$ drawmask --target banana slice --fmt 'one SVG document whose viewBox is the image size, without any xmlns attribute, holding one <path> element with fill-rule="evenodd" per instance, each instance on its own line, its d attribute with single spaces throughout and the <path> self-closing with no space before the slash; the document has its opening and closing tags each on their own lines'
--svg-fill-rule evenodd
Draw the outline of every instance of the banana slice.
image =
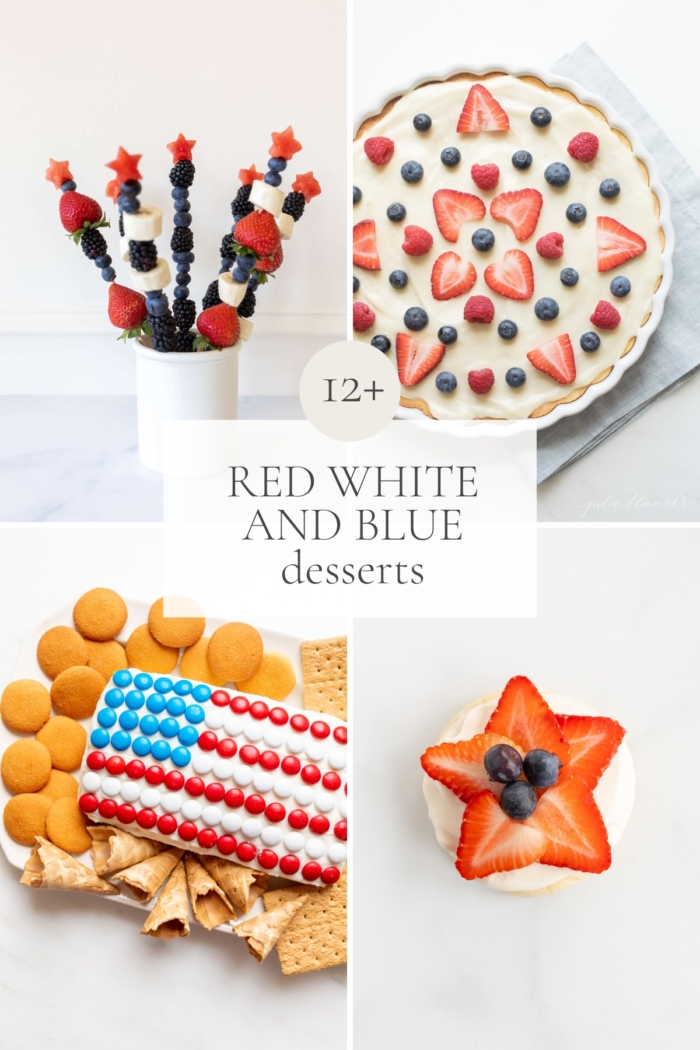
<svg viewBox="0 0 700 1050">
<path fill-rule="evenodd" d="M 159 290 L 163 289 L 168 286 L 171 280 L 171 276 L 168 261 L 159 257 L 156 267 L 146 272 L 141 271 L 131 268 L 131 277 L 133 286 L 143 292 Z"/>
<path fill-rule="evenodd" d="M 239 315 L 240 333 L 240 341 L 246 342 L 251 336 L 254 326 L 252 322 L 248 318 L 244 318 Z"/>
<path fill-rule="evenodd" d="M 231 306 L 236 307 L 240 304 L 245 296 L 247 289 L 247 282 L 241 283 L 235 282 L 229 272 L 225 272 L 219 275 L 218 282 L 218 289 L 221 300 Z"/>
<path fill-rule="evenodd" d="M 130 262 L 129 238 L 125 236 L 120 238 L 119 245 L 120 254 L 122 261 Z"/>
<path fill-rule="evenodd" d="M 276 187 L 271 186 L 263 181 L 258 180 L 253 183 L 249 199 L 251 203 L 273 215 L 276 218 L 280 215 L 285 196 L 284 192 Z"/>
<path fill-rule="evenodd" d="M 142 205 L 138 212 L 132 213 L 123 212 L 124 236 L 130 240 L 147 241 L 156 239 L 162 232 L 162 211 L 158 207 Z"/>
<path fill-rule="evenodd" d="M 295 225 L 295 222 L 293 216 L 286 213 L 282 213 L 276 218 L 276 222 L 282 240 L 287 240 L 291 239 Z"/>
</svg>

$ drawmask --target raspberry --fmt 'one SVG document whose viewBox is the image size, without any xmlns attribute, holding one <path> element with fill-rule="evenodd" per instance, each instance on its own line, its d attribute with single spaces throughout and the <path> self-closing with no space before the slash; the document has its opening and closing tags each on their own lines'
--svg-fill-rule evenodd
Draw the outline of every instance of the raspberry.
<svg viewBox="0 0 700 1050">
<path fill-rule="evenodd" d="M 375 313 L 365 304 L 358 301 L 353 304 L 353 329 L 357 332 L 363 332 L 369 329 L 374 325 L 375 319 Z"/>
<path fill-rule="evenodd" d="M 590 318 L 591 323 L 599 328 L 609 330 L 615 329 L 619 324 L 621 320 L 621 315 L 613 305 L 605 301 L 599 301 L 593 313 Z"/>
<path fill-rule="evenodd" d="M 419 256 L 424 254 L 432 248 L 433 240 L 432 235 L 426 230 L 420 227 L 413 225 L 405 226 L 404 233 L 405 238 L 402 247 L 405 253 L 412 256 Z"/>
<path fill-rule="evenodd" d="M 473 392 L 480 394 L 484 394 L 489 392 L 493 385 L 495 380 L 494 372 L 489 368 L 477 370 L 472 370 L 468 372 L 468 383 Z"/>
<path fill-rule="evenodd" d="M 487 296 L 477 295 L 469 298 L 465 304 L 463 317 L 466 321 L 473 323 L 488 324 L 492 322 L 495 310 L 493 302 Z M 493 382 L 493 373 L 491 373 L 492 377 Z"/>
<path fill-rule="evenodd" d="M 563 249 L 564 237 L 559 233 L 554 232 L 545 235 L 538 239 L 536 243 L 536 248 L 537 252 L 541 257 L 549 259 L 555 259 L 560 258 L 563 254 Z"/>
<path fill-rule="evenodd" d="M 389 138 L 381 136 L 367 139 L 364 144 L 364 151 L 371 162 L 377 165 L 382 166 L 388 163 L 392 157 L 394 152 L 394 142 Z"/>
<path fill-rule="evenodd" d="M 593 160 L 597 154 L 599 147 L 599 141 L 596 135 L 588 132 L 583 132 L 576 135 L 569 143 L 567 149 L 570 156 L 583 162 L 589 162 Z"/>
<path fill-rule="evenodd" d="M 471 175 L 472 179 L 479 188 L 483 190 L 489 190 L 495 188 L 499 180 L 500 173 L 497 164 L 489 163 L 484 165 L 474 164 L 471 169 Z"/>
</svg>

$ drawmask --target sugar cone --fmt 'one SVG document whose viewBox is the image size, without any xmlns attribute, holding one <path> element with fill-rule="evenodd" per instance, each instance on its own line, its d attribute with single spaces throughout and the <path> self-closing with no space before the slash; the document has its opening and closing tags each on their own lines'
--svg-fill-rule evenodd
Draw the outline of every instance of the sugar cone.
<svg viewBox="0 0 700 1050">
<path fill-rule="evenodd" d="M 192 908 L 196 920 L 209 931 L 236 917 L 235 911 L 224 892 L 193 854 L 187 853 L 185 857 L 185 867 Z"/>
<path fill-rule="evenodd" d="M 230 861 L 203 854 L 198 859 L 219 886 L 226 894 L 234 907 L 246 914 L 254 902 L 267 887 L 268 878 L 266 874 Z"/>
<path fill-rule="evenodd" d="M 138 900 L 142 903 L 147 903 L 151 901 L 157 891 L 173 870 L 183 854 L 183 849 L 172 848 L 149 858 L 113 876 L 116 881 L 120 881 L 127 885 Z"/>
<path fill-rule="evenodd" d="M 183 861 L 179 860 L 142 928 L 141 933 L 158 939 L 168 940 L 178 937 L 189 936 L 190 931 L 186 873 Z"/>
<path fill-rule="evenodd" d="M 117 828 L 106 825 L 96 825 L 87 829 L 93 840 L 91 851 L 94 868 L 97 873 L 102 875 L 130 867 L 165 850 L 165 845 L 154 840 L 139 837 Z"/>
<path fill-rule="evenodd" d="M 71 890 L 95 893 L 101 895 L 118 895 L 120 890 L 65 852 L 42 837 L 37 836 L 36 842 L 26 863 L 20 882 L 34 888 Z"/>
<path fill-rule="evenodd" d="M 261 914 L 246 920 L 233 927 L 236 935 L 246 940 L 248 951 L 261 963 L 269 954 L 281 935 L 289 925 L 294 915 L 304 904 L 308 897 L 307 893 L 301 895 Z"/>
</svg>

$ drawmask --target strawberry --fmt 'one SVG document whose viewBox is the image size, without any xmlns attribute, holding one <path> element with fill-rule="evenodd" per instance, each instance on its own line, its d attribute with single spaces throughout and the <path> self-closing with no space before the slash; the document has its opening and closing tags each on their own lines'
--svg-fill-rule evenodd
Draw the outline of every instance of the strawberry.
<svg viewBox="0 0 700 1050">
<path fill-rule="evenodd" d="M 587 784 L 574 773 L 564 778 L 560 777 L 559 783 L 544 792 L 532 814 L 524 823 L 542 833 L 546 842 L 545 848 L 539 859 L 541 863 L 585 872 L 600 873 L 611 865 L 611 852 L 605 825 L 591 791 Z"/>
<path fill-rule="evenodd" d="M 618 266 L 642 253 L 646 250 L 646 243 L 644 239 L 611 217 L 599 216 L 597 222 L 598 272 L 605 272 Z"/>
<path fill-rule="evenodd" d="M 555 715 L 570 748 L 568 765 L 564 772 L 575 772 L 592 790 L 616 753 L 625 734 L 624 728 L 615 720 L 601 716 L 577 716 Z"/>
<path fill-rule="evenodd" d="M 367 139 L 364 144 L 364 151 L 370 161 L 376 165 L 381 166 L 387 164 L 392 157 L 394 152 L 394 142 L 386 137 L 380 136 Z"/>
<path fill-rule="evenodd" d="M 197 319 L 197 328 L 201 335 L 194 341 L 197 349 L 208 347 L 218 349 L 234 345 L 238 340 L 240 332 L 240 324 L 237 310 L 224 302 L 204 310 Z"/>
<path fill-rule="evenodd" d="M 489 368 L 484 368 L 479 370 L 470 370 L 467 376 L 469 387 L 475 393 L 480 395 L 488 393 L 493 386 L 495 379 L 494 372 Z"/>
<path fill-rule="evenodd" d="M 465 305 L 463 313 L 464 320 L 470 323 L 486 324 L 490 324 L 493 319 L 495 311 L 494 304 L 487 296 L 477 295 L 469 298 Z"/>
<path fill-rule="evenodd" d="M 433 244 L 433 237 L 428 231 L 418 226 L 413 225 L 409 225 L 404 228 L 404 241 L 402 245 L 403 251 L 410 256 L 419 256 L 428 252 Z"/>
<path fill-rule="evenodd" d="M 508 298 L 518 300 L 527 300 L 532 296 L 534 289 L 534 279 L 532 265 L 526 253 L 518 249 L 511 249 L 505 253 L 503 260 L 499 263 L 492 263 L 485 269 L 484 278 L 487 285 L 494 291 Z"/>
<path fill-rule="evenodd" d="M 139 337 L 145 329 L 144 324 L 148 315 L 145 296 L 113 281 L 109 286 L 108 313 L 110 321 L 114 326 L 124 330 L 123 338 Z"/>
<path fill-rule="evenodd" d="M 562 384 L 568 384 L 573 382 L 576 376 L 576 369 L 572 344 L 567 333 L 544 344 L 527 354 L 528 359 L 536 368 Z"/>
<path fill-rule="evenodd" d="M 478 196 L 452 189 L 443 189 L 436 192 L 433 197 L 433 206 L 438 227 L 444 238 L 449 241 L 454 243 L 458 241 L 461 225 L 466 221 L 481 220 L 487 212 L 485 206 Z"/>
<path fill-rule="evenodd" d="M 433 345 L 421 343 L 405 333 L 398 333 L 396 340 L 396 355 L 399 378 L 403 386 L 414 386 L 438 365 L 445 353 L 445 345 L 438 343 Z"/>
<path fill-rule="evenodd" d="M 74 191 L 69 190 L 62 194 L 59 201 L 59 217 L 64 228 L 77 241 L 85 228 L 97 228 L 109 225 L 99 204 L 94 199 Z"/>
<path fill-rule="evenodd" d="M 271 273 L 276 271 L 282 264 L 284 256 L 282 246 L 280 244 L 270 259 L 269 257 L 258 259 L 254 268 L 261 273 Z"/>
<path fill-rule="evenodd" d="M 474 164 L 471 169 L 471 175 L 472 179 L 479 188 L 483 190 L 490 190 L 495 188 L 498 184 L 500 173 L 498 166 L 492 162 L 484 165 Z"/>
<path fill-rule="evenodd" d="M 470 90 L 457 125 L 457 132 L 467 133 L 485 131 L 507 131 L 510 127 L 508 116 L 487 88 L 480 84 L 474 84 Z"/>
<path fill-rule="evenodd" d="M 456 867 L 461 876 L 468 880 L 485 877 L 496 872 L 510 871 L 525 867 L 539 860 L 547 847 L 546 836 L 529 821 L 515 821 L 508 817 L 490 790 L 484 790 L 473 797 L 466 807 L 463 817 L 457 854 Z"/>
<path fill-rule="evenodd" d="M 556 717 L 529 678 L 522 676 L 517 676 L 510 679 L 486 727 L 485 732 L 499 734 L 507 737 L 525 752 L 538 748 L 556 754 L 564 764 L 568 759 L 569 750 Z"/>
<path fill-rule="evenodd" d="M 448 300 L 459 296 L 469 291 L 476 282 L 477 275 L 473 265 L 470 261 L 464 262 L 455 252 L 446 252 L 439 256 L 434 263 L 431 275 L 431 286 L 433 298 L 439 301 Z"/>
<path fill-rule="evenodd" d="M 541 193 L 535 189 L 521 189 L 523 190 L 510 191 L 500 194 L 491 201 L 490 214 L 495 220 L 504 222 L 512 229 L 517 240 L 523 241 L 529 238 L 536 228 L 543 201 Z"/>
<path fill-rule="evenodd" d="M 353 304 L 353 330 L 357 332 L 364 332 L 371 328 L 375 322 L 376 316 L 369 306 L 359 301 Z"/>
<path fill-rule="evenodd" d="M 539 238 L 536 243 L 536 251 L 541 257 L 549 259 L 555 259 L 560 258 L 563 254 L 564 237 L 560 233 L 552 232 Z"/>
<path fill-rule="evenodd" d="M 356 224 L 353 228 L 353 261 L 355 265 L 368 270 L 379 270 L 381 267 L 376 247 L 376 228 L 374 220 L 365 220 Z"/>
<path fill-rule="evenodd" d="M 434 780 L 439 781 L 465 803 L 475 794 L 488 788 L 499 798 L 504 785 L 490 780 L 484 765 L 484 756 L 489 749 L 498 744 L 508 744 L 513 747 L 512 742 L 501 736 L 494 734 L 480 734 L 466 741 L 444 742 L 428 748 L 421 758 L 421 765 L 428 776 Z"/>
<path fill-rule="evenodd" d="M 586 163 L 592 161 L 597 154 L 599 147 L 599 140 L 595 134 L 587 132 L 582 132 L 573 137 L 568 145 L 567 150 L 570 156 L 578 160 Z"/>
<path fill-rule="evenodd" d="M 600 300 L 590 318 L 591 323 L 600 329 L 609 330 L 615 329 L 619 324 L 621 320 L 621 315 L 613 305 L 606 301 Z"/>
<path fill-rule="evenodd" d="M 251 249 L 258 257 L 272 256 L 280 245 L 280 234 L 273 216 L 266 211 L 256 210 L 239 220 L 236 224 L 234 234 L 235 240 L 240 244 Z"/>
</svg>

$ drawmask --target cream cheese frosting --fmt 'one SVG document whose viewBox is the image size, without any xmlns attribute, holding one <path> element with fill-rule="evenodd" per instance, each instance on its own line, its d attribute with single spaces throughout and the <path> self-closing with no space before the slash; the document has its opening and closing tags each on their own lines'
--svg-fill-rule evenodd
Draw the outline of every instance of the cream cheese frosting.
<svg viewBox="0 0 700 1050">
<path fill-rule="evenodd" d="M 619 360 L 651 310 L 652 297 L 660 279 L 662 243 L 655 198 L 646 181 L 642 164 L 600 113 L 559 90 L 554 91 L 507 74 L 484 79 L 484 84 L 509 115 L 510 131 L 457 134 L 457 122 L 473 82 L 462 80 L 431 83 L 405 94 L 354 143 L 354 177 L 363 197 L 353 209 L 353 223 L 374 218 L 381 271 L 353 270 L 361 283 L 354 300 L 366 303 L 377 315 L 372 329 L 354 336 L 369 343 L 374 335 L 385 334 L 391 341 L 390 357 L 395 360 L 396 333 L 405 332 L 421 342 L 438 343 L 437 332 L 444 324 L 457 328 L 458 340 L 447 347 L 441 363 L 415 386 L 401 388 L 404 399 L 423 399 L 436 419 L 506 418 L 523 420 L 542 407 L 594 382 Z M 519 242 L 508 225 L 490 218 L 489 203 L 502 192 L 526 188 L 538 189 L 544 200 L 536 230 L 527 241 Z M 647 251 L 613 270 L 597 272 L 596 217 L 611 216 L 645 239 Z M 513 248 L 528 255 L 534 271 L 534 294 L 525 302 L 506 298 L 487 287 L 483 270 Z M 446 187 L 479 196 L 488 210 L 483 220 L 464 222 L 456 245 L 440 235 L 433 209 L 433 193 Z M 478 280 L 469 292 L 449 301 L 436 301 L 431 294 L 431 270 L 437 257 L 450 250 L 475 266 Z M 566 333 L 571 337 L 577 376 L 571 385 L 561 385 L 529 364 L 526 353 Z M 462 319 L 465 301 L 472 295 L 487 295 L 497 311 L 491 325 L 469 324 Z M 421 226 L 434 236 L 433 247 L 422 257 L 409 257 L 402 249 L 405 225 Z M 594 132 L 601 144 L 597 155 L 591 163 L 579 162 L 567 154 L 567 144 L 580 132 Z M 363 153 L 365 139 L 384 135 L 396 143 L 392 161 L 380 168 Z M 616 330 L 600 331 L 589 320 L 599 300 L 611 301 L 622 317 Z M 471 179 L 471 165 L 496 163 L 501 171 L 497 188 L 481 191 Z M 564 255 L 552 261 L 538 256 L 535 241 L 551 231 L 564 235 Z M 476 395 L 467 384 L 468 370 L 491 367 L 496 379 L 488 395 Z M 554 188 L 543 179 L 546 166 L 562 160 L 572 172 L 567 186 Z M 409 332 L 402 319 L 409 307 L 421 307 L 428 313 L 429 323 L 421 332 Z M 542 322 L 534 315 L 534 303 L 545 296 L 555 299 L 561 311 L 554 321 Z M 482 226 L 495 233 L 495 246 L 484 254 L 473 249 L 471 235 Z M 415 185 L 401 178 L 401 165 L 411 159 L 424 166 L 424 178 Z M 455 373 L 458 388 L 450 395 L 438 392 L 434 378 L 443 370 Z M 610 293 L 610 281 L 619 274 L 628 277 L 633 289 L 624 299 Z M 513 365 L 525 369 L 526 383 L 516 390 L 506 385 L 505 374 Z M 598 187 L 605 178 L 616 178 L 622 189 L 617 199 L 602 198 Z M 544 105 L 552 114 L 552 123 L 544 129 L 532 125 L 530 111 Z M 600 350 L 588 354 L 580 348 L 580 336 L 594 330 L 601 338 Z M 566 220 L 566 207 L 579 202 L 587 208 L 587 218 L 578 226 Z M 497 324 L 506 318 L 518 324 L 518 335 L 509 342 L 497 336 Z M 461 163 L 450 169 L 440 161 L 441 150 L 454 145 L 461 151 Z M 406 220 L 396 224 L 386 217 L 386 208 L 396 201 L 406 206 Z M 533 155 L 530 169 L 515 169 L 511 155 L 523 148 Z M 573 267 L 580 274 L 577 285 L 566 288 L 558 278 L 563 267 Z M 394 269 L 406 270 L 409 279 L 405 289 L 394 289 L 387 278 Z M 429 132 L 416 132 L 412 117 L 424 111 L 433 119 Z"/>
<path fill-rule="evenodd" d="M 593 793 L 607 830 L 611 848 L 618 843 L 632 811 L 635 791 L 635 773 L 630 750 L 624 739 Z M 537 862 L 521 869 L 491 874 L 480 881 L 494 889 L 512 893 L 541 893 L 560 888 L 570 880 L 576 881 L 583 877 L 582 873 Z M 447 787 L 424 775 L 423 792 L 439 844 L 455 859 L 465 805 Z M 440 737 L 438 742 L 467 740 L 483 732 L 501 694 L 494 693 L 471 704 L 457 715 Z M 542 692 L 544 698 L 555 713 L 592 716 L 600 713 L 580 701 L 551 692 Z"/>
</svg>

